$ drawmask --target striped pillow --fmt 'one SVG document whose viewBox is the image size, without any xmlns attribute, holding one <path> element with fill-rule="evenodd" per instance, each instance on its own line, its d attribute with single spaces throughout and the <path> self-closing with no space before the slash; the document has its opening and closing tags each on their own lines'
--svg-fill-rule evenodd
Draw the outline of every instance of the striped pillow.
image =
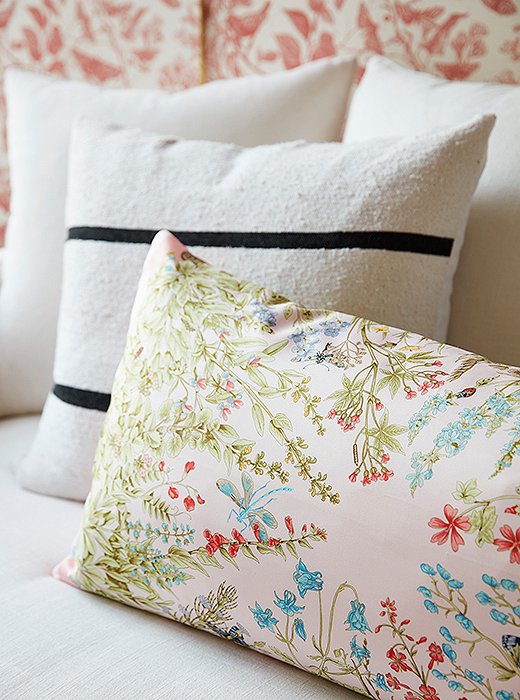
<svg viewBox="0 0 520 700">
<path fill-rule="evenodd" d="M 276 291 L 308 307 L 336 309 L 444 340 L 449 313 L 449 295 L 471 199 L 485 161 L 487 140 L 495 119 L 483 117 L 449 130 L 415 138 L 353 144 L 297 142 L 251 148 L 200 141 L 179 141 L 135 130 L 80 123 L 74 133 L 71 150 L 68 209 L 69 239 L 66 245 L 63 291 L 54 374 L 56 385 L 47 401 L 35 444 L 22 466 L 22 484 L 32 489 L 79 500 L 87 495 L 97 436 L 108 404 L 115 370 L 122 353 L 130 312 L 143 262 L 155 230 L 165 227 L 173 231 L 191 250 L 211 263 Z"/>
</svg>

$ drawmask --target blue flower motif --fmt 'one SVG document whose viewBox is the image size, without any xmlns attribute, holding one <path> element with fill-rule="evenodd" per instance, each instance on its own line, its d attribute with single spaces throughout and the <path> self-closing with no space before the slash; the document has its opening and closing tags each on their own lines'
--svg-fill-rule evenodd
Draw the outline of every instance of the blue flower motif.
<svg viewBox="0 0 520 700">
<path fill-rule="evenodd" d="M 455 640 L 452 635 L 448 628 L 444 626 L 441 626 L 439 630 L 440 634 L 449 642 L 455 643 Z"/>
<path fill-rule="evenodd" d="M 422 595 L 428 598 L 432 598 L 432 594 L 431 590 L 424 586 L 419 586 L 417 589 L 418 592 L 422 593 Z"/>
<path fill-rule="evenodd" d="M 456 421 L 443 428 L 434 440 L 435 446 L 440 449 L 444 449 L 448 457 L 452 457 L 456 455 L 465 448 L 472 435 L 471 429 L 467 427 L 464 427 L 460 421 Z"/>
<path fill-rule="evenodd" d="M 435 575 L 436 571 L 429 564 L 423 563 L 420 566 L 421 571 L 426 574 L 431 575 Z"/>
<path fill-rule="evenodd" d="M 439 564 L 437 564 L 437 570 L 440 575 L 443 579 L 443 580 L 447 581 L 451 578 L 451 574 Z"/>
<path fill-rule="evenodd" d="M 412 415 L 408 423 L 408 427 L 410 432 L 418 432 L 430 422 L 431 419 L 432 418 L 423 412 L 425 407 L 423 406 L 422 410 Z"/>
<path fill-rule="evenodd" d="M 253 615 L 255 620 L 260 628 L 266 628 L 270 630 L 268 631 L 274 632 L 274 627 L 279 621 L 273 617 L 272 609 L 266 608 L 264 611 L 261 607 L 258 602 L 255 602 L 255 608 L 248 607 Z"/>
<path fill-rule="evenodd" d="M 304 641 L 306 641 L 307 636 L 303 620 L 300 618 L 296 618 L 294 621 L 294 630 L 297 635 Z"/>
<path fill-rule="evenodd" d="M 413 452 L 411 468 L 413 470 L 410 474 L 406 475 L 406 479 L 411 481 L 410 488 L 413 492 L 418 488 L 422 488 L 425 482 L 432 477 L 433 473 L 430 467 L 426 468 L 426 465 L 423 461 L 423 454 L 420 452 Z"/>
<path fill-rule="evenodd" d="M 276 327 L 276 316 L 270 308 L 262 304 L 258 301 L 253 301 L 251 305 L 251 311 L 254 317 L 255 317 L 262 323 L 271 327 Z"/>
<path fill-rule="evenodd" d="M 442 645 L 442 649 L 445 655 L 453 662 L 457 657 L 457 655 L 455 651 L 450 644 L 444 643 Z"/>
<path fill-rule="evenodd" d="M 387 684 L 384 676 L 382 673 L 378 673 L 375 678 L 374 681 L 376 686 L 385 691 L 390 691 L 390 689 Z"/>
<path fill-rule="evenodd" d="M 492 598 L 491 598 L 486 592 L 482 591 L 478 593 L 475 596 L 479 603 L 483 605 L 490 604 L 494 602 Z"/>
<path fill-rule="evenodd" d="M 355 635 L 350 642 L 351 652 L 351 657 L 355 657 L 360 663 L 364 659 L 369 659 L 371 655 L 369 650 L 366 646 L 362 646 L 358 645 L 356 639 Z"/>
<path fill-rule="evenodd" d="M 288 616 L 292 616 L 296 613 L 304 610 L 305 606 L 296 606 L 296 595 L 289 590 L 285 590 L 284 593 L 283 598 L 280 598 L 276 592 L 275 593 L 276 597 L 274 601 L 275 605 L 280 608 L 283 613 Z"/>
<path fill-rule="evenodd" d="M 427 599 L 423 601 L 423 603 L 425 607 L 429 612 L 434 614 L 438 613 L 438 608 L 436 604 L 432 601 L 428 599 Z"/>
<path fill-rule="evenodd" d="M 447 681 L 448 680 L 447 676 L 437 669 L 432 669 L 432 675 L 441 680 Z"/>
<path fill-rule="evenodd" d="M 520 616 L 520 605 L 513 608 L 513 613 L 518 616 Z"/>
<path fill-rule="evenodd" d="M 332 337 L 337 337 L 342 330 L 351 325 L 349 322 L 343 321 L 339 321 L 339 319 L 329 319 L 318 324 L 325 336 Z"/>
<path fill-rule="evenodd" d="M 504 625 L 507 623 L 508 619 L 508 615 L 494 608 L 490 611 L 490 615 L 492 619 L 501 624 Z"/>
<path fill-rule="evenodd" d="M 514 591 L 518 588 L 518 584 L 514 581 L 510 579 L 502 579 L 500 583 L 503 588 L 509 591 Z"/>
<path fill-rule="evenodd" d="M 497 700 L 513 700 L 514 697 L 512 692 L 502 690 L 498 690 L 496 694 Z"/>
<path fill-rule="evenodd" d="M 464 672 L 465 676 L 470 680 L 479 684 L 482 684 L 484 677 L 482 674 L 479 674 L 470 670 L 466 669 Z"/>
<path fill-rule="evenodd" d="M 450 579 L 448 582 L 448 586 L 453 589 L 460 589 L 464 587 L 464 583 L 456 579 Z"/>
<path fill-rule="evenodd" d="M 322 574 L 320 571 L 310 572 L 301 559 L 300 559 L 296 566 L 296 569 L 293 575 L 293 580 L 297 585 L 300 596 L 304 598 L 307 591 L 321 591 L 323 586 Z"/>
<path fill-rule="evenodd" d="M 451 680 L 453 681 L 449 681 L 448 686 L 449 689 L 453 691 L 458 691 L 462 690 L 462 684 L 457 681 Z"/>
<path fill-rule="evenodd" d="M 464 421 L 471 430 L 475 430 L 478 428 L 483 427 L 487 424 L 487 420 L 481 413 L 479 407 L 474 407 L 465 409 L 459 413 L 459 417 Z"/>
<path fill-rule="evenodd" d="M 457 620 L 461 626 L 469 632 L 473 632 L 474 630 L 474 625 L 472 621 L 467 617 L 460 613 L 456 615 L 455 616 L 455 620 Z"/>
<path fill-rule="evenodd" d="M 483 582 L 490 586 L 490 587 L 497 588 L 499 585 L 498 581 L 493 577 L 488 575 L 489 574 L 483 574 L 482 577 Z"/>
<path fill-rule="evenodd" d="M 433 416 L 438 413 L 442 413 L 446 411 L 449 405 L 447 392 L 442 393 L 434 395 L 430 397 L 429 401 Z"/>
<path fill-rule="evenodd" d="M 353 600 L 350 602 L 351 610 L 347 616 L 345 623 L 347 626 L 346 630 L 356 630 L 363 633 L 370 629 L 365 616 L 366 605 L 357 600 Z"/>
<path fill-rule="evenodd" d="M 498 393 L 495 393 L 494 395 L 488 398 L 486 403 L 490 410 L 500 417 L 505 418 L 511 417 L 513 413 L 512 407 L 509 401 L 504 397 Z"/>
</svg>

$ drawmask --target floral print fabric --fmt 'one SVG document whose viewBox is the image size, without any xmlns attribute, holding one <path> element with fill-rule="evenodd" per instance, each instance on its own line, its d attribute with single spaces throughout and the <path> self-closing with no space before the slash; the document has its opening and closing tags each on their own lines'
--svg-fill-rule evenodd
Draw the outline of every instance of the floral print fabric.
<svg viewBox="0 0 520 700">
<path fill-rule="evenodd" d="M 517 478 L 520 443 L 520 371 L 418 336 L 350 315 L 304 309 L 273 293 L 206 265 L 185 252 L 179 262 L 172 255 L 148 284 L 135 311 L 96 457 L 92 487 L 72 559 L 63 568 L 77 587 L 189 624 L 282 660 L 374 698 L 517 700 L 520 677 L 520 489 Z"/>
</svg>

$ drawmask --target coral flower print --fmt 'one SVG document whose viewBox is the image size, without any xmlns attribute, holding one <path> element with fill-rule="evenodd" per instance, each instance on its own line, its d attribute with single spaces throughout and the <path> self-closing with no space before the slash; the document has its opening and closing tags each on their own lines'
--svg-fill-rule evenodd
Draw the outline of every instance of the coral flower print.
<svg viewBox="0 0 520 700">
<path fill-rule="evenodd" d="M 440 530 L 431 537 L 431 542 L 439 545 L 443 545 L 449 540 L 453 551 L 457 552 L 460 546 L 465 543 L 463 538 L 459 531 L 466 532 L 470 530 L 471 524 L 467 516 L 461 516 L 457 517 L 458 509 L 454 508 L 449 504 L 445 504 L 444 509 L 445 521 L 437 517 L 431 518 L 428 524 L 432 528 Z"/>
<path fill-rule="evenodd" d="M 510 563 L 520 564 L 520 528 L 517 528 L 515 533 L 509 525 L 505 525 L 500 528 L 501 538 L 495 538 L 492 544 L 496 545 L 499 552 L 508 551 L 510 552 Z"/>
<path fill-rule="evenodd" d="M 389 660 L 390 666 L 395 672 L 410 671 L 411 667 L 409 665 L 406 661 L 407 656 L 403 653 L 398 651 L 393 647 L 389 649 L 386 655 Z"/>
</svg>

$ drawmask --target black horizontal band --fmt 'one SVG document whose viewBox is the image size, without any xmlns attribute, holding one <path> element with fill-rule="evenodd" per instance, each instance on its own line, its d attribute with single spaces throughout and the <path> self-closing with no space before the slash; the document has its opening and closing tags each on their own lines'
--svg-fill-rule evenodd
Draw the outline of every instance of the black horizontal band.
<svg viewBox="0 0 520 700">
<path fill-rule="evenodd" d="M 454 239 L 444 237 L 422 234 L 385 231 L 343 231 L 321 232 L 214 232 L 172 231 L 185 245 L 192 246 L 269 249 L 376 249 L 450 257 Z M 69 239 L 92 240 L 110 242 L 150 244 L 157 230 L 107 228 L 103 227 L 71 227 L 69 231 Z"/>
<path fill-rule="evenodd" d="M 110 394 L 85 390 L 73 387 L 56 384 L 53 389 L 53 394 L 63 402 L 82 408 L 107 412 L 111 398 Z"/>
</svg>

